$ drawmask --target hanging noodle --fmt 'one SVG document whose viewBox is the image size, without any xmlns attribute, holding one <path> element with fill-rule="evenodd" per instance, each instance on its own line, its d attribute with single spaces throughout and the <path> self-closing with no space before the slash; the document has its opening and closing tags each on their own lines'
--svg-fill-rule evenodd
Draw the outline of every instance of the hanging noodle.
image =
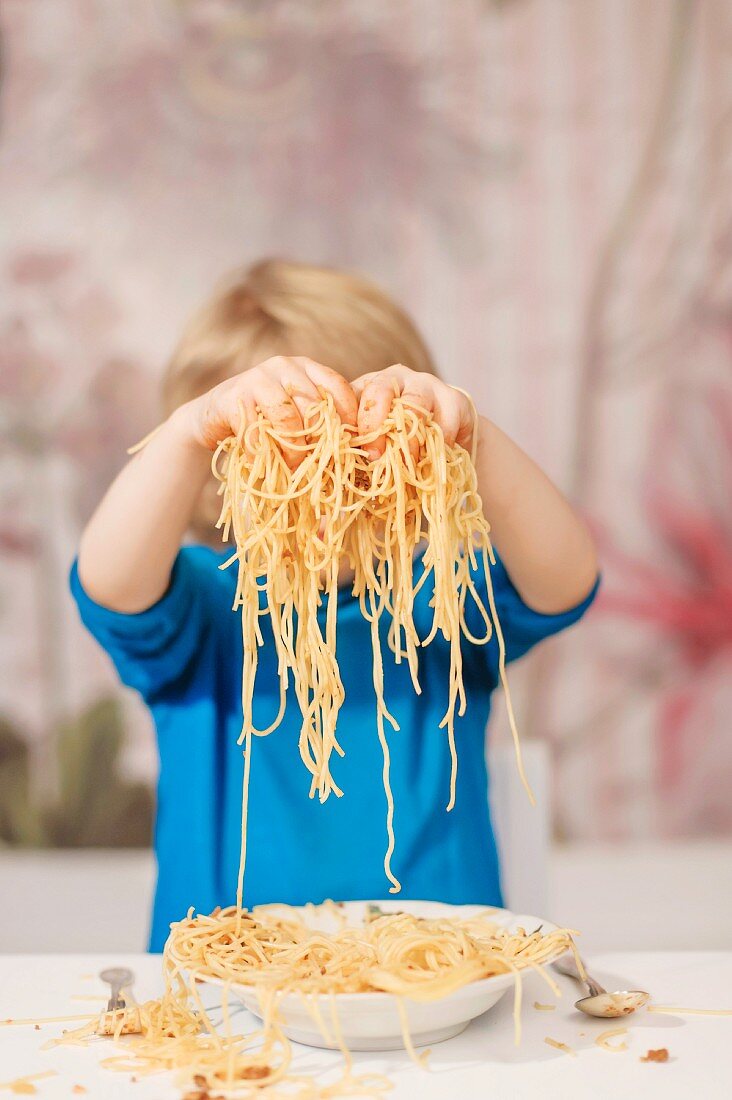
<svg viewBox="0 0 732 1100">
<path fill-rule="evenodd" d="M 450 646 L 447 707 L 440 726 L 446 730 L 451 762 L 447 810 L 454 807 L 458 761 L 455 742 L 455 719 L 467 709 L 462 672 L 461 637 L 476 645 L 487 644 L 495 630 L 502 681 L 520 775 L 529 794 L 505 671 L 505 646 L 492 590 L 490 568 L 494 558 L 471 455 L 460 446 L 448 446 L 433 419 L 396 398 L 388 418 L 378 431 L 360 437 L 340 420 L 330 395 L 325 396 L 301 431 L 282 436 L 262 414 L 248 425 L 242 414 L 240 431 L 221 442 L 211 462 L 223 497 L 218 525 L 226 541 L 232 535 L 237 549 L 221 568 L 238 565 L 234 610 L 240 610 L 243 636 L 242 731 L 248 770 L 252 735 L 265 736 L 277 728 L 284 714 L 290 673 L 301 713 L 300 754 L 311 777 L 310 794 L 324 801 L 332 794 L 343 795 L 329 768 L 332 754 L 344 755 L 335 730 L 345 694 L 336 655 L 336 628 L 339 570 L 346 564 L 353 572 L 352 591 L 371 630 L 377 732 L 383 756 L 387 843 L 384 865 L 392 894 L 401 888 L 390 864 L 395 845 L 387 727 L 399 728 L 385 701 L 380 625 L 385 615 L 388 622 L 388 643 L 397 664 L 406 659 L 415 691 L 420 692 L 417 651 L 441 634 Z M 280 683 L 279 711 L 266 729 L 255 728 L 253 712 L 259 649 L 265 644 L 260 619 L 269 614 Z M 420 639 L 413 619 L 415 594 L 426 584 L 433 588 L 431 629 Z M 483 632 L 477 637 L 467 625 L 467 599 L 473 600 Z M 368 460 L 364 447 L 383 433 L 385 450 L 377 461 Z M 482 601 L 473 578 L 480 560 L 487 583 L 488 609 Z M 284 460 L 283 443 L 302 457 L 293 472 Z M 240 868 L 237 903 L 243 905 L 243 872 Z M 420 577 L 414 559 L 423 546 Z M 326 609 L 323 627 L 317 613 L 324 603 Z"/>
</svg>

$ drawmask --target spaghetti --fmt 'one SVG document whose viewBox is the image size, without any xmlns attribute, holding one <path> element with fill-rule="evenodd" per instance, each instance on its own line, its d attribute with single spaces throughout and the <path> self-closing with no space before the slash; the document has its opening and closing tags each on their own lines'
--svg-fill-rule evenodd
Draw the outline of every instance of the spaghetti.
<svg viewBox="0 0 732 1100">
<path fill-rule="evenodd" d="M 330 770 L 331 754 L 344 755 L 335 730 L 345 694 L 336 656 L 337 597 L 340 568 L 350 565 L 353 575 L 352 590 L 371 629 L 377 731 L 383 755 L 383 782 L 387 804 L 385 870 L 392 894 L 401 888 L 390 866 L 395 845 L 387 727 L 399 728 L 385 701 L 380 622 L 385 615 L 389 623 L 388 644 L 397 663 L 406 660 L 415 691 L 420 693 L 417 650 L 441 634 L 451 647 L 447 706 L 441 725 L 446 730 L 451 761 L 448 810 L 454 806 L 458 762 L 455 743 L 455 717 L 463 714 L 467 704 L 462 675 L 461 638 L 482 646 L 495 634 L 499 653 L 499 674 L 505 693 L 519 771 L 530 798 L 505 670 L 506 653 L 489 574 L 494 558 L 471 457 L 461 446 L 448 446 L 433 419 L 396 398 L 388 419 L 377 432 L 360 436 L 338 416 L 331 397 L 326 395 L 302 430 L 283 437 L 262 413 L 248 425 L 242 414 L 240 431 L 221 442 L 211 462 L 223 499 L 218 525 L 225 541 L 232 535 L 237 549 L 221 567 L 238 566 L 234 609 L 240 609 L 244 652 L 242 682 L 243 723 L 240 739 L 246 755 L 245 784 L 248 780 L 252 737 L 270 734 L 283 719 L 290 673 L 301 713 L 300 755 L 311 776 L 310 794 L 324 801 L 332 794 L 343 795 Z M 265 644 L 260 619 L 269 614 L 278 664 L 280 695 L 278 712 L 266 728 L 255 728 L 253 708 L 259 649 Z M 413 617 L 415 595 L 427 583 L 433 588 L 431 629 L 420 639 Z M 364 447 L 383 434 L 386 450 L 374 463 L 367 458 Z M 481 557 L 486 579 L 488 607 L 482 601 L 473 578 Z M 472 599 L 483 627 L 478 637 L 469 627 L 465 608 Z M 284 460 L 282 445 L 302 455 L 294 472 Z M 237 895 L 239 908 L 243 898 L 244 836 Z M 422 545 L 421 575 L 415 580 L 415 556 Z M 324 627 L 316 614 L 323 603 L 326 609 Z"/>
<path fill-rule="evenodd" d="M 600 1033 L 595 1039 L 595 1044 L 601 1048 L 610 1052 L 622 1052 L 628 1049 L 628 1043 L 622 1040 L 616 1044 L 609 1041 L 616 1037 L 627 1035 L 627 1028 L 613 1028 Z"/>
<path fill-rule="evenodd" d="M 385 870 L 393 893 L 401 887 L 390 866 L 395 843 L 387 727 L 399 728 L 385 700 L 381 624 L 388 623 L 387 642 L 396 663 L 406 661 L 416 693 L 420 692 L 417 651 L 440 634 L 450 645 L 448 700 L 441 726 L 447 733 L 451 764 L 448 810 L 454 805 L 457 769 L 454 720 L 466 710 L 460 639 L 483 646 L 494 634 L 519 770 L 529 795 L 505 673 L 506 652 L 491 585 L 492 547 L 477 488 L 474 463 L 463 447 L 449 447 L 434 420 L 397 398 L 387 421 L 376 433 L 360 436 L 339 418 L 330 395 L 325 395 L 301 431 L 283 438 L 263 414 L 220 443 L 211 461 L 223 498 L 218 525 L 225 541 L 232 535 L 236 549 L 223 567 L 238 564 L 234 609 L 240 610 L 243 645 L 241 744 L 244 748 L 241 851 L 236 906 L 173 923 L 164 954 L 165 991 L 161 999 L 92 1017 L 54 1042 L 75 1045 L 104 1034 L 121 1046 L 101 1063 L 113 1070 L 142 1074 L 173 1070 L 181 1084 L 236 1098 L 381 1096 L 391 1085 L 384 1077 L 355 1074 L 338 1020 L 337 995 L 346 992 L 384 992 L 397 998 L 406 1049 L 420 1064 L 409 1035 L 405 1001 L 436 1001 L 481 978 L 510 973 L 515 981 L 514 1021 L 519 1038 L 522 970 L 537 969 L 555 993 L 560 991 L 542 966 L 572 946 L 571 932 L 509 932 L 485 918 L 429 920 L 375 910 L 360 928 L 347 927 L 344 919 L 333 935 L 312 930 L 295 911 L 281 906 L 243 910 L 248 791 L 253 738 L 274 732 L 284 715 L 291 676 L 301 716 L 299 752 L 310 775 L 310 797 L 342 796 L 329 767 L 333 753 L 344 755 L 337 736 L 337 720 L 345 695 L 336 654 L 337 590 L 342 568 L 351 567 L 353 594 L 370 626 L 378 735 L 383 755 L 383 780 L 387 806 Z M 327 1043 L 341 1049 L 345 1064 L 339 1080 L 328 1084 L 291 1072 L 292 1051 L 277 1009 L 287 994 L 299 994 Z M 269 725 L 257 728 L 253 711 L 259 650 L 264 644 L 261 619 L 269 615 L 281 682 L 279 706 Z M 256 989 L 263 1023 L 253 1034 L 235 1034 L 229 1011 L 230 990 L 239 983 Z M 222 1029 L 216 1027 L 200 999 L 196 978 L 223 982 Z M 414 621 L 415 597 L 425 584 L 433 590 L 431 629 L 420 639 Z M 373 463 L 364 447 L 384 434 L 385 453 Z M 481 559 L 486 574 L 487 608 L 473 579 Z M 476 635 L 468 624 L 467 601 L 473 600 L 482 631 Z M 282 444 L 303 457 L 294 471 L 284 461 Z M 415 579 L 414 557 L 422 546 L 421 575 Z"/>
<path fill-rule="evenodd" d="M 274 904 L 243 913 L 235 907 L 187 918 L 173 925 L 164 955 L 165 993 L 160 1000 L 129 1006 L 115 1013 L 104 1012 L 54 1042 L 64 1044 L 86 1043 L 101 1033 L 122 1041 L 118 1052 L 102 1061 L 107 1068 L 140 1076 L 165 1070 L 176 1071 L 178 1081 L 237 1098 L 295 1096 L 302 1100 L 340 1096 L 381 1096 L 391 1085 L 384 1077 L 356 1075 L 340 1031 L 336 999 L 339 993 L 385 992 L 395 995 L 401 1016 L 405 1047 L 420 1065 L 426 1055 L 415 1052 L 409 1036 L 405 1002 L 437 1000 L 476 980 L 510 972 L 515 978 L 516 1025 L 518 1029 L 522 970 L 538 970 L 556 991 L 555 985 L 542 966 L 572 946 L 571 932 L 561 929 L 545 933 L 506 930 L 487 917 L 424 919 L 405 913 L 382 914 L 355 928 L 344 925 L 330 935 L 311 927 L 294 908 Z M 292 1052 L 279 1020 L 278 1005 L 287 994 L 299 994 L 327 1044 L 340 1048 L 345 1060 L 340 1080 L 327 1084 L 291 1072 Z M 240 984 L 257 990 L 263 1026 L 252 1034 L 234 1034 L 228 1008 L 232 986 Z M 218 1030 L 200 1000 L 196 978 L 223 982 L 223 1028 Z"/>
<path fill-rule="evenodd" d="M 544 1040 L 546 1044 L 562 1052 L 571 1056 L 576 1056 L 576 1051 L 567 1044 L 562 1041 L 547 1036 Z"/>
</svg>

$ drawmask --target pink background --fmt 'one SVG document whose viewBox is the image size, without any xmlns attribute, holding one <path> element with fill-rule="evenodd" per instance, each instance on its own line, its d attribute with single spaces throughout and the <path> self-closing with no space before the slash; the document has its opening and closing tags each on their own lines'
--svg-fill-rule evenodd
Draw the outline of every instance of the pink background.
<svg viewBox="0 0 732 1100">
<path fill-rule="evenodd" d="M 550 739 L 556 764 L 555 821 L 559 835 L 580 839 L 732 833 L 732 511 L 732 217 L 732 8 L 722 0 L 481 0 L 322 0 L 306 4 L 155 0 L 6 0 L 0 180 L 3 199 L 0 326 L 2 420 L 0 558 L 0 800 L 13 807 L 0 817 L 0 837 L 15 843 L 96 843 L 104 833 L 87 807 L 113 772 L 120 800 L 107 842 L 140 843 L 150 806 L 138 783 L 155 775 L 154 741 L 142 706 L 118 689 L 106 661 L 80 629 L 64 583 L 82 523 L 124 457 L 124 448 L 155 424 L 157 379 L 186 314 L 226 269 L 271 254 L 358 267 L 381 281 L 414 312 L 447 378 L 472 391 L 478 405 L 529 450 L 593 520 L 603 545 L 604 596 L 580 631 L 549 644 L 514 673 L 523 733 Z M 125 738 L 119 758 L 105 758 L 108 722 Z M 75 805 L 88 819 L 88 831 L 69 827 Z"/>
</svg>

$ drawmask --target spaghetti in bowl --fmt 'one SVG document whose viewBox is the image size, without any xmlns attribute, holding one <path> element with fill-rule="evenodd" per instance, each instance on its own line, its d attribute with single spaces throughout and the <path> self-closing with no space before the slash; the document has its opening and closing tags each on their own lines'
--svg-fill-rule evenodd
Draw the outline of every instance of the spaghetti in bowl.
<svg viewBox="0 0 732 1100">
<path fill-rule="evenodd" d="M 223 987 L 226 1001 L 236 997 L 254 1015 L 266 1021 L 275 1017 L 284 1034 L 293 1041 L 315 1047 L 384 1050 L 432 1044 L 456 1036 L 472 1020 L 494 1006 L 508 989 L 516 987 L 526 969 L 541 969 L 571 948 L 571 933 L 537 918 L 474 905 L 456 906 L 438 902 L 392 901 L 331 903 L 298 907 L 273 905 L 242 912 L 232 908 L 173 924 L 166 952 L 169 960 L 186 978 Z"/>
</svg>

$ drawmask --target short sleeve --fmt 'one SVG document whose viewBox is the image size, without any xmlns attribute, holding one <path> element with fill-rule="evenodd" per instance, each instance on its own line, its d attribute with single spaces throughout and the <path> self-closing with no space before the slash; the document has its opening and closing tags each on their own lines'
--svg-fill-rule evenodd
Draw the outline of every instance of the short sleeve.
<svg viewBox="0 0 732 1100">
<path fill-rule="evenodd" d="M 195 548 L 184 548 L 179 552 L 172 570 L 168 590 L 158 602 L 140 613 L 130 614 L 113 611 L 95 602 L 83 588 L 75 560 L 70 573 L 70 587 L 84 625 L 109 655 L 123 683 L 136 690 L 147 700 L 187 674 L 199 649 L 204 628 L 203 609 L 205 603 L 202 570 L 204 566 Z"/>
<path fill-rule="evenodd" d="M 561 632 L 580 620 L 595 599 L 600 583 L 599 575 L 587 596 L 575 606 L 559 614 L 544 614 L 534 610 L 525 603 L 511 581 L 501 560 L 496 556 L 495 564 L 490 566 L 488 576 L 481 562 L 473 575 L 477 595 L 488 611 L 489 606 L 488 583 L 492 585 L 496 609 L 506 646 L 506 659 L 510 662 L 522 657 L 535 645 L 545 639 Z M 469 627 L 479 636 L 485 633 L 485 624 L 475 601 L 468 600 L 466 608 L 466 620 Z M 497 662 L 497 644 L 495 635 L 485 650 L 489 660 Z"/>
</svg>

